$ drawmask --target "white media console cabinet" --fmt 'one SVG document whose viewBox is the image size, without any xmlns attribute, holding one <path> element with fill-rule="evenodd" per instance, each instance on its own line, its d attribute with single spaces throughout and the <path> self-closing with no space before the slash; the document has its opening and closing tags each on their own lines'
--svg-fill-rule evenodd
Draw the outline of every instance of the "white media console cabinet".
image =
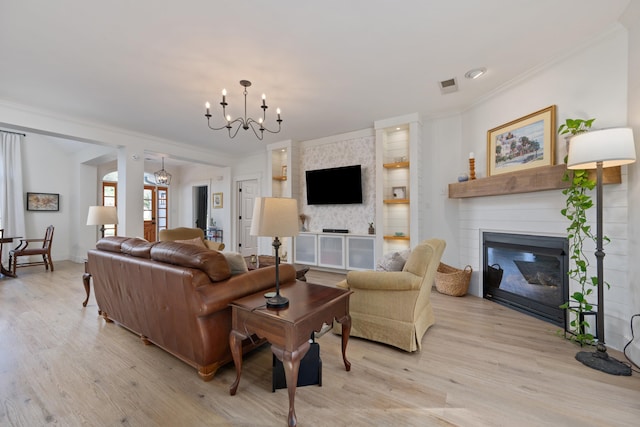
<svg viewBox="0 0 640 427">
<path fill-rule="evenodd" d="M 365 235 L 346 233 L 302 232 L 295 237 L 294 252 L 294 262 L 298 264 L 343 270 L 375 270 L 375 235 Z"/>
</svg>

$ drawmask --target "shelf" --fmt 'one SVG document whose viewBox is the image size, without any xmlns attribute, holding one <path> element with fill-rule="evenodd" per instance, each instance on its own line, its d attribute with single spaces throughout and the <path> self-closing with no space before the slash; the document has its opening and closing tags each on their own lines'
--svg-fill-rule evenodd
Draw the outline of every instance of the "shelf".
<svg viewBox="0 0 640 427">
<path fill-rule="evenodd" d="M 402 236 L 390 235 L 386 235 L 382 237 L 386 240 L 403 240 L 407 241 L 410 240 L 409 236 L 404 235 Z"/>
<path fill-rule="evenodd" d="M 539 167 L 517 172 L 512 172 L 464 182 L 449 184 L 449 198 L 466 198 L 524 193 L 567 188 L 569 183 L 561 180 L 567 166 L 563 164 Z M 621 184 L 621 166 L 603 169 L 603 184 Z M 595 169 L 590 174 L 591 179 L 595 179 Z"/>
<path fill-rule="evenodd" d="M 410 203 L 409 199 L 384 199 L 383 202 L 385 204 L 408 204 Z"/>
<path fill-rule="evenodd" d="M 408 161 L 403 161 L 405 162 L 397 162 L 387 163 L 383 164 L 383 167 L 388 169 L 401 168 L 408 168 L 410 164 Z"/>
<path fill-rule="evenodd" d="M 272 179 L 276 181 L 285 181 L 287 180 L 287 176 L 273 176 Z"/>
</svg>

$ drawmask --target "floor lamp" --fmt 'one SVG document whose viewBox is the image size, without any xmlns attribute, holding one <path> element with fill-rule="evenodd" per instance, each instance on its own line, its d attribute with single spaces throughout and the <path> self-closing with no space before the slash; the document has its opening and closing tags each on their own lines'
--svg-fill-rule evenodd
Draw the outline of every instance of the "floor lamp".
<svg viewBox="0 0 640 427">
<path fill-rule="evenodd" d="M 275 295 L 268 298 L 266 303 L 268 308 L 273 308 L 277 309 L 287 307 L 289 303 L 288 299 L 280 294 L 279 271 L 279 249 L 281 245 L 279 237 L 290 237 L 298 235 L 298 213 L 297 200 L 289 198 L 280 198 L 264 197 L 255 199 L 252 222 L 250 232 L 251 236 L 273 237 L 274 239 L 272 244 L 275 250 L 275 278 L 276 290 Z"/>
<path fill-rule="evenodd" d="M 575 358 L 589 367 L 614 375 L 631 375 L 631 368 L 608 355 L 605 343 L 604 312 L 604 294 L 603 261 L 605 254 L 603 250 L 603 220 L 602 211 L 603 207 L 602 186 L 603 168 L 623 165 L 635 162 L 636 158 L 632 128 L 613 128 L 577 134 L 570 141 L 567 164 L 567 169 L 596 169 L 596 210 L 597 214 L 596 221 L 596 249 L 595 254 L 597 262 L 597 323 L 596 327 L 597 339 L 597 346 L 595 352 L 580 351 Z"/>
<path fill-rule="evenodd" d="M 88 213 L 87 221 L 86 225 L 100 225 L 101 238 L 104 238 L 105 229 L 104 224 L 118 224 L 117 209 L 115 206 L 90 206 Z"/>
</svg>

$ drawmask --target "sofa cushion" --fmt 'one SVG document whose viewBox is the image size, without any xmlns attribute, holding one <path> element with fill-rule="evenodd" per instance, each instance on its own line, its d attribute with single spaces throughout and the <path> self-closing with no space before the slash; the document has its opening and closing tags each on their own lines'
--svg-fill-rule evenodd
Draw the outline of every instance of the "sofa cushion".
<svg viewBox="0 0 640 427">
<path fill-rule="evenodd" d="M 121 253 L 121 247 L 122 243 L 130 239 L 130 237 L 114 236 L 107 236 L 99 240 L 96 244 L 96 249 L 112 252 Z"/>
<path fill-rule="evenodd" d="M 406 260 L 401 253 L 397 252 L 391 252 L 386 254 L 378 261 L 376 270 L 381 271 L 402 271 L 405 264 Z"/>
<path fill-rule="evenodd" d="M 222 252 L 227 261 L 232 275 L 234 275 L 248 272 L 248 269 L 245 258 L 238 252 Z"/>
<path fill-rule="evenodd" d="M 195 238 L 183 240 L 175 240 L 175 242 L 181 243 L 194 245 L 203 248 L 207 248 L 202 238 L 198 237 Z"/>
<path fill-rule="evenodd" d="M 150 253 L 152 259 L 156 261 L 197 269 L 203 271 L 214 282 L 225 280 L 231 277 L 231 271 L 225 257 L 219 252 L 200 247 L 190 244 L 185 244 L 169 241 L 158 242 L 152 246 Z"/>
<path fill-rule="evenodd" d="M 136 257 L 150 259 L 150 251 L 151 247 L 156 243 L 154 242 L 148 242 L 147 240 L 140 238 L 131 238 L 121 243 L 121 252 Z"/>
</svg>

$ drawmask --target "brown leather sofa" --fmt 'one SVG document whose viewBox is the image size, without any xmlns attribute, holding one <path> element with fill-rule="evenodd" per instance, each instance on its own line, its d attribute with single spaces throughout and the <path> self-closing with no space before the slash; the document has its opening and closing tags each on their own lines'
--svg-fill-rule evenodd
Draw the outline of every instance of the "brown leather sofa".
<svg viewBox="0 0 640 427">
<path fill-rule="evenodd" d="M 159 231 L 158 241 L 169 241 L 188 240 L 198 238 L 210 249 L 221 251 L 225 248 L 225 244 L 221 242 L 216 242 L 204 239 L 204 232 L 202 229 L 198 228 L 178 227 L 173 229 L 164 229 Z"/>
<path fill-rule="evenodd" d="M 102 238 L 97 244 L 95 249 L 88 252 L 88 272 L 92 277 L 99 311 L 106 321 L 113 321 L 139 335 L 145 344 L 152 343 L 163 349 L 197 369 L 200 376 L 206 381 L 211 380 L 218 368 L 232 360 L 229 344 L 231 321 L 230 302 L 246 295 L 275 287 L 275 267 L 268 267 L 232 276 L 226 260 L 222 253 L 193 245 L 174 242 L 148 242 L 142 239 L 115 236 Z M 282 284 L 295 281 L 296 270 L 290 265 L 282 264 L 280 268 L 280 280 Z M 249 351 L 265 341 L 248 339 L 243 346 L 243 353 Z"/>
</svg>

